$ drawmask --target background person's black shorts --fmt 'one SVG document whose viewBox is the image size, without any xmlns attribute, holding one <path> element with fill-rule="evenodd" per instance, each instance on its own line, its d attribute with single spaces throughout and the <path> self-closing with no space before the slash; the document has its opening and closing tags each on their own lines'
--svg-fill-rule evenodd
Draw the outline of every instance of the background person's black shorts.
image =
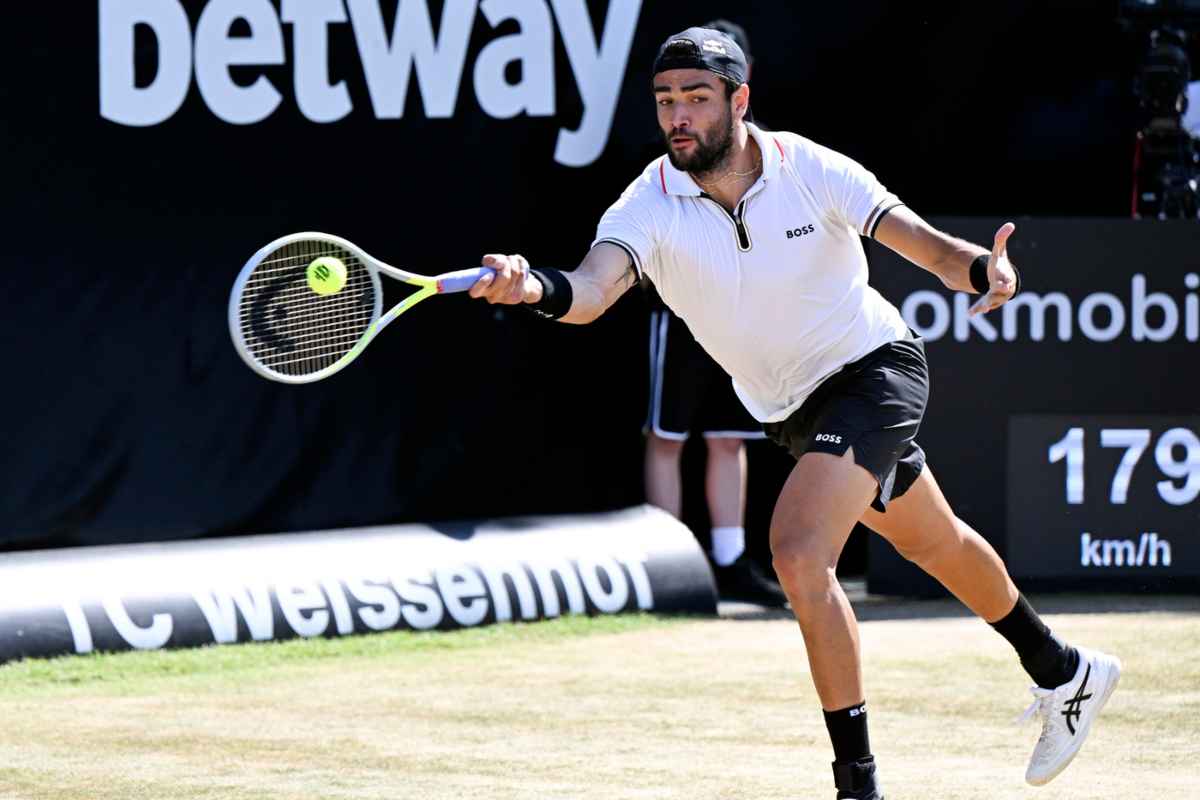
<svg viewBox="0 0 1200 800">
<path fill-rule="evenodd" d="M 929 392 L 928 372 L 922 339 L 915 337 L 889 343 L 848 364 L 821 384 L 798 410 L 783 421 L 762 425 L 768 437 L 788 450 L 797 460 L 807 452 L 820 452 L 841 456 L 852 446 L 856 463 L 866 469 L 876 478 L 880 490 L 871 506 L 883 513 L 889 501 L 904 494 L 919 476 L 925 461 L 924 451 L 914 442 L 925 410 Z"/>
<path fill-rule="evenodd" d="M 684 322 L 666 308 L 659 308 L 651 312 L 650 351 L 650 393 L 648 414 L 644 430 L 665 439 L 683 441 L 693 432 L 700 432 L 707 438 L 760 439 L 764 437 L 761 426 L 746 410 L 734 391 L 730 377 L 712 359 L 695 340 Z"/>
</svg>

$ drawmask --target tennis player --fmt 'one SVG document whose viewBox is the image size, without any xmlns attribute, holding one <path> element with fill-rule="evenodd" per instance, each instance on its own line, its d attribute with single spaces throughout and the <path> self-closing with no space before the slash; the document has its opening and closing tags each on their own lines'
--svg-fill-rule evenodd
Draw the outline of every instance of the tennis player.
<svg viewBox="0 0 1200 800">
<path fill-rule="evenodd" d="M 915 439 L 927 402 L 928 375 L 922 340 L 907 328 L 896 308 L 870 287 L 860 235 L 872 237 L 938 277 L 948 288 L 981 294 L 971 313 L 994 311 L 1019 291 L 1019 275 L 1005 252 L 1013 224 L 999 228 L 990 251 L 933 229 L 855 161 L 793 133 L 766 133 L 744 119 L 750 98 L 745 57 L 732 39 L 712 29 L 691 28 L 669 38 L 657 53 L 651 85 L 668 154 L 651 163 L 601 219 L 595 243 L 576 271 L 532 270 L 520 255 L 487 255 L 482 262 L 496 271 L 471 288 L 471 295 L 495 303 L 525 303 L 544 316 L 570 323 L 591 323 L 644 273 L 728 374 L 741 401 L 772 438 L 798 459 L 778 498 L 770 529 L 773 564 L 799 623 L 834 752 L 833 770 L 838 799 L 881 800 L 883 794 L 870 746 L 856 620 L 834 573 L 838 557 L 855 523 L 861 521 L 935 578 L 1011 643 L 1035 685 L 1028 716 L 1041 715 L 1042 729 L 1025 776 L 1035 786 L 1051 781 L 1073 759 L 1120 677 L 1118 658 L 1070 645 L 1052 633 L 1017 589 L 991 545 L 951 511 Z"/>
</svg>

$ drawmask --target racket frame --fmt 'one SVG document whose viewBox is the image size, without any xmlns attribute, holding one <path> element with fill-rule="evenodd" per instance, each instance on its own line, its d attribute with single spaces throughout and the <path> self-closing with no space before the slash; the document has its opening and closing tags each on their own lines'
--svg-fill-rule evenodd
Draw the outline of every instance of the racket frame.
<svg viewBox="0 0 1200 800">
<path fill-rule="evenodd" d="M 335 374 L 352 362 L 381 331 L 401 314 L 432 295 L 460 289 L 443 286 L 443 278 L 423 276 L 393 267 L 371 256 L 358 246 L 340 237 L 324 233 L 311 231 L 291 234 L 277 239 L 259 249 L 244 265 L 232 288 L 228 311 L 229 328 L 235 348 L 244 362 L 259 375 L 270 380 L 290 384 L 312 383 Z M 258 264 L 286 245 L 305 240 L 310 241 L 324 241 L 348 251 L 356 256 L 368 273 L 374 289 L 374 306 L 369 325 L 353 348 L 332 364 L 316 372 L 305 375 L 289 375 L 270 369 L 253 356 L 244 337 L 241 322 L 241 298 L 246 285 Z M 404 283 L 420 288 L 381 316 L 383 295 L 380 273 Z"/>
</svg>

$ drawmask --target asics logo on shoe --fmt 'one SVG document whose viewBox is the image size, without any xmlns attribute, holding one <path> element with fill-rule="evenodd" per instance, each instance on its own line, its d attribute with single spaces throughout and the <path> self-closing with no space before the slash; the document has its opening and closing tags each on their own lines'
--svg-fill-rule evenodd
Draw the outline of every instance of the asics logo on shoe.
<svg viewBox="0 0 1200 800">
<path fill-rule="evenodd" d="M 1082 704 L 1094 696 L 1091 694 L 1084 694 L 1087 686 L 1090 675 L 1090 663 L 1089 663 L 1082 682 L 1075 695 L 1065 702 L 1063 711 L 1061 712 L 1066 719 L 1066 723 L 1072 735 L 1076 733 L 1074 723 L 1080 719 Z"/>
</svg>

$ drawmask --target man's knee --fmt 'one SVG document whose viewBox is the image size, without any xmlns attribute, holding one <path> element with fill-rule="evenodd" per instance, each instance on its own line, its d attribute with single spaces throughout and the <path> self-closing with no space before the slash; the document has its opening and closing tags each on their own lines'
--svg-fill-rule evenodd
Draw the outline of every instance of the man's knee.
<svg viewBox="0 0 1200 800">
<path fill-rule="evenodd" d="M 715 437 L 706 437 L 705 440 L 706 447 L 711 455 L 719 457 L 735 457 L 740 454 L 744 447 L 744 440 L 737 438 Z"/>
<path fill-rule="evenodd" d="M 651 433 L 647 437 L 646 449 L 656 456 L 671 458 L 677 457 L 681 454 L 685 444 L 685 440 L 677 440 L 664 438 Z"/>
<path fill-rule="evenodd" d="M 815 537 L 796 534 L 777 536 L 773 534 L 771 538 L 772 562 L 776 573 L 781 583 L 790 593 L 824 592 L 824 586 L 834 575 L 838 554 Z"/>
</svg>

